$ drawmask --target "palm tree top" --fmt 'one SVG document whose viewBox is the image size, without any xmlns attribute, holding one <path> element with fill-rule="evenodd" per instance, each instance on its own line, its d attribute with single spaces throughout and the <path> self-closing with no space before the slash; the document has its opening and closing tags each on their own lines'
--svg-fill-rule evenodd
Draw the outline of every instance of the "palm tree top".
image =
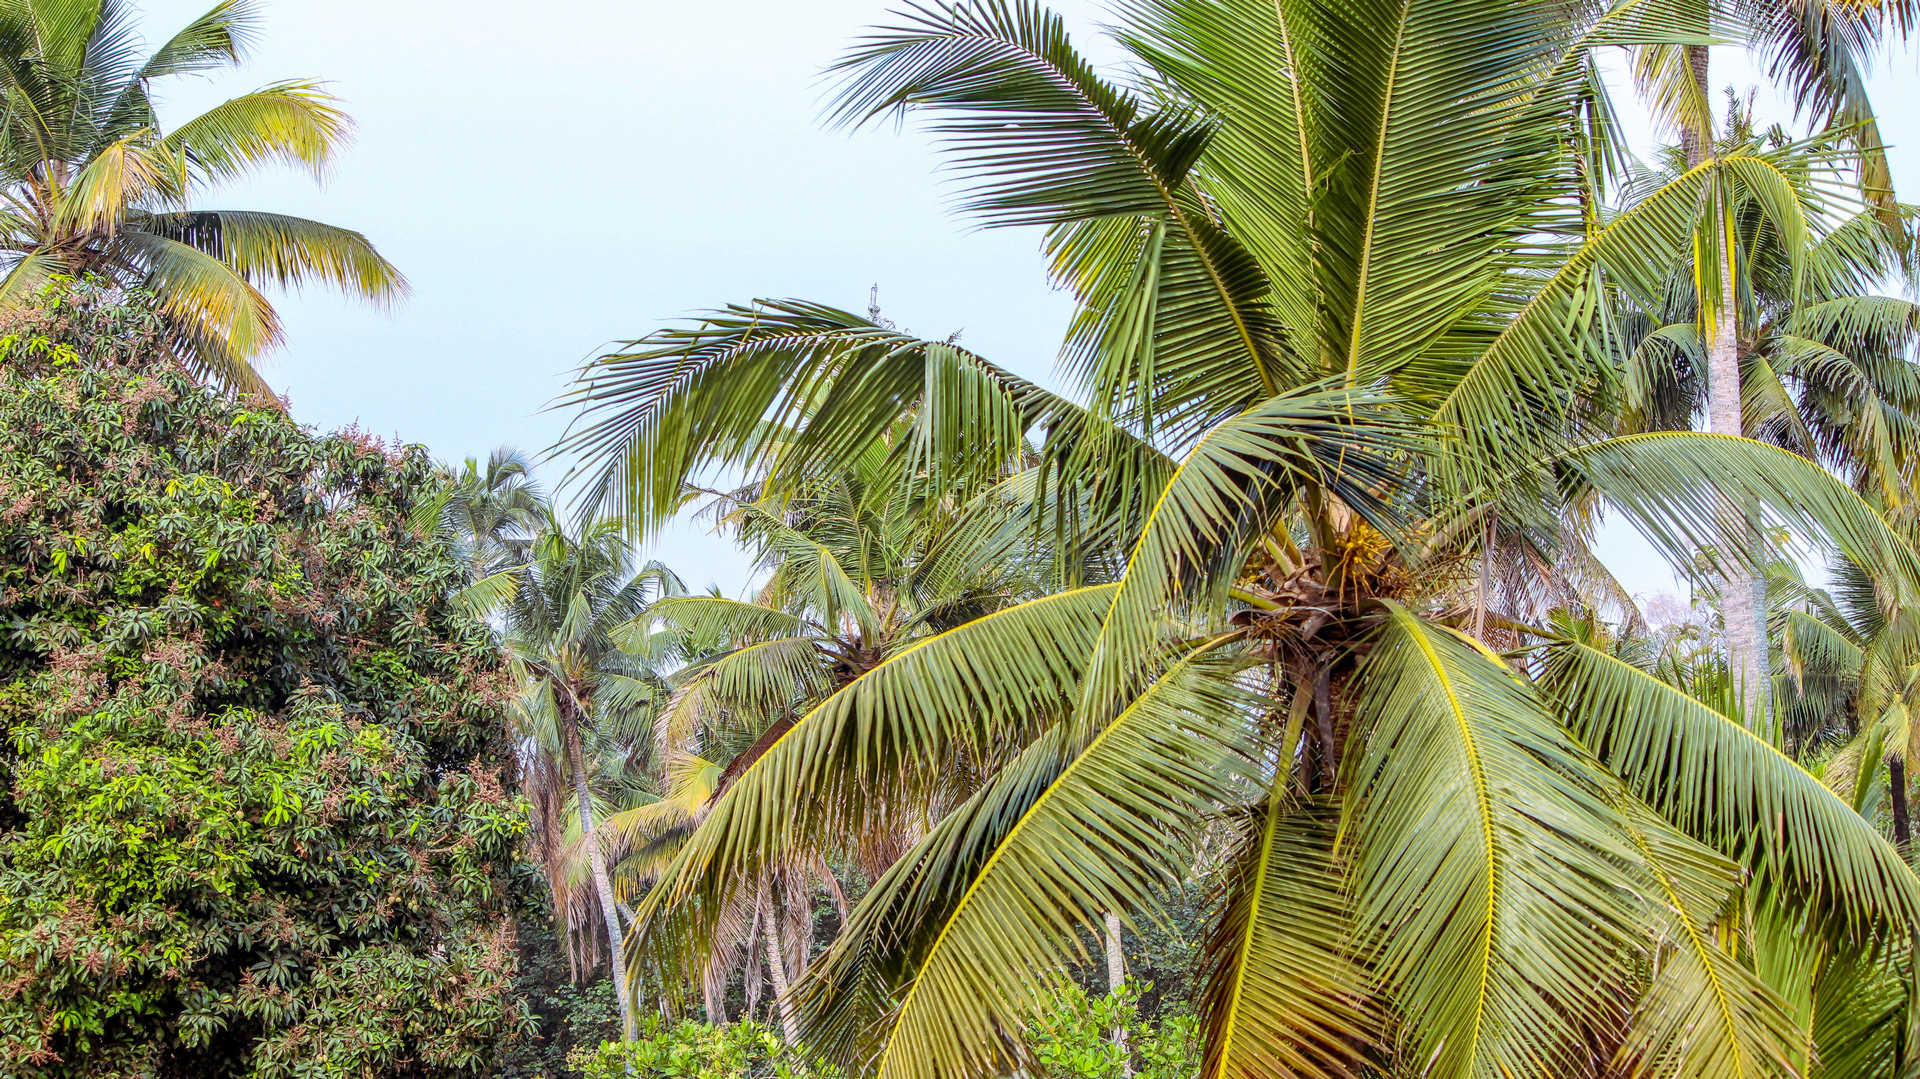
<svg viewBox="0 0 1920 1079">
<path fill-rule="evenodd" d="M 237 67 L 260 30 L 255 0 L 223 0 L 148 53 L 130 5 L 120 0 L 0 0 L 0 253 L 7 265 L 0 301 L 19 300 L 56 275 L 97 276 L 146 298 L 167 322 L 172 346 L 191 368 L 236 389 L 264 390 L 250 363 L 284 339 L 280 320 L 262 288 L 324 283 L 383 306 L 406 294 L 406 279 L 360 232 L 266 211 L 202 208 L 196 195 L 270 166 L 291 166 L 320 179 L 351 136 L 351 120 L 319 82 L 279 81 L 230 99 L 171 128 L 163 124 L 151 92 L 161 79 Z"/>
</svg>

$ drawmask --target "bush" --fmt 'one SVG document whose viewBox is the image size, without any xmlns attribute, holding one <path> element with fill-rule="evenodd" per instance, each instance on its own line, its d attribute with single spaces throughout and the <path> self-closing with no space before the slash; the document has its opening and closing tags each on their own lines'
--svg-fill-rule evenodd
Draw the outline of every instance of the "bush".
<svg viewBox="0 0 1920 1079">
<path fill-rule="evenodd" d="M 632 1043 L 608 1042 L 592 1050 L 577 1050 L 569 1060 L 581 1079 L 834 1079 L 835 1072 L 810 1066 L 800 1053 L 786 1046 L 777 1034 L 761 1024 L 745 1021 L 720 1026 L 691 1021 L 668 1024 L 654 1015 L 643 1021 L 640 1037 Z"/>
<path fill-rule="evenodd" d="M 1115 994 L 1095 994 L 1069 982 L 1031 1019 L 1023 1035 L 1043 1079 L 1195 1079 L 1199 1072 L 1202 1048 L 1196 1019 L 1184 1012 L 1169 1013 L 1156 1023 L 1141 1018 L 1139 1001 L 1153 989 L 1148 983 L 1129 980 Z M 722 1026 L 690 1021 L 668 1025 L 656 1016 L 644 1019 L 641 1037 L 633 1043 L 606 1042 L 595 1049 L 577 1049 L 568 1060 L 581 1079 L 837 1079 L 837 1071 L 808 1063 L 805 1053 L 787 1046 L 773 1030 L 749 1020 Z"/>
<path fill-rule="evenodd" d="M 1140 999 L 1152 989 L 1147 983 L 1129 980 L 1112 994 L 1094 994 L 1076 984 L 1067 984 L 1030 1020 L 1024 1036 L 1040 1067 L 1040 1074 L 1048 1079 L 1191 1079 L 1199 1073 L 1201 1047 L 1197 1021 L 1189 1014 L 1170 1010 L 1155 1024 L 1140 1017 Z"/>
<path fill-rule="evenodd" d="M 391 449 L 352 433 L 315 437 L 271 402 L 239 401 L 206 389 L 166 356 L 161 328 L 151 315 L 85 289 L 53 292 L 0 324 L 0 873 L 0 1077 L 438 1076 L 477 1073 L 527 1021 L 511 990 L 516 962 L 507 882 L 527 818 L 509 783 L 504 705 L 509 687 L 489 632 L 446 602 L 462 571 L 449 550 L 409 524 L 435 480 L 423 451 Z"/>
</svg>

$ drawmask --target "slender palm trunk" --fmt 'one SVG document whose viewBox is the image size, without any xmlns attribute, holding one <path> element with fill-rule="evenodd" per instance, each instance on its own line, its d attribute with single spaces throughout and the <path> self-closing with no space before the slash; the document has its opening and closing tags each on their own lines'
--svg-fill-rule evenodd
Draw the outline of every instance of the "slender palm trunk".
<svg viewBox="0 0 1920 1079">
<path fill-rule="evenodd" d="M 724 1002 L 724 994 L 727 978 L 727 968 L 719 962 L 723 954 L 717 947 L 703 974 L 702 983 L 703 1007 L 707 1023 L 715 1025 L 723 1024 L 727 1021 Z"/>
<path fill-rule="evenodd" d="M 768 971 L 774 997 L 773 1004 L 777 1011 L 783 1036 L 789 1045 L 798 1044 L 797 1018 L 788 995 L 789 983 L 785 950 L 782 945 L 779 924 L 779 912 L 773 905 L 773 896 L 778 892 L 763 880 L 761 886 L 765 943 Z"/>
<path fill-rule="evenodd" d="M 1104 914 L 1104 941 L 1106 957 L 1108 988 L 1110 994 L 1117 993 L 1122 987 L 1126 978 L 1126 971 L 1121 932 L 1121 922 L 1116 912 L 1108 911 Z M 1122 1064 L 1122 1076 L 1133 1075 L 1127 1029 L 1123 1026 L 1116 1026 L 1109 1034 L 1110 1040 L 1128 1054 Z"/>
<path fill-rule="evenodd" d="M 1104 940 L 1108 987 L 1109 993 L 1118 991 L 1126 979 L 1126 968 L 1121 935 L 1121 921 L 1115 912 L 1109 911 L 1104 914 Z"/>
<path fill-rule="evenodd" d="M 1722 568 L 1719 582 L 1730 672 L 1750 716 L 1755 716 L 1761 736 L 1773 741 L 1768 639 L 1765 628 L 1765 578 L 1744 569 L 1728 558 Z M 1734 276 L 1735 258 L 1730 242 L 1719 245 L 1717 315 L 1711 319 L 1708 341 L 1708 418 L 1710 431 L 1737 436 L 1744 434 L 1738 336 L 1738 307 Z M 1721 542 L 1728 551 L 1754 554 L 1757 538 L 1742 507 L 1726 502 L 1721 506 Z M 1689 170 L 1706 162 L 1711 149 L 1711 132 L 1682 129 L 1682 145 Z M 1687 46 L 1687 61 L 1695 84 L 1703 99 L 1709 92 L 1709 49 L 1704 46 Z M 1704 311 L 1708 297 L 1699 297 Z"/>
<path fill-rule="evenodd" d="M 637 1037 L 637 1019 L 627 986 L 624 941 L 617 903 L 611 884 L 592 808 L 587 771 L 581 741 L 577 711 L 569 699 L 561 703 L 564 734 L 574 774 L 583 845 L 586 849 L 591 873 L 605 922 L 609 952 L 610 974 L 622 1016 L 624 1040 L 631 1041 Z"/>
</svg>

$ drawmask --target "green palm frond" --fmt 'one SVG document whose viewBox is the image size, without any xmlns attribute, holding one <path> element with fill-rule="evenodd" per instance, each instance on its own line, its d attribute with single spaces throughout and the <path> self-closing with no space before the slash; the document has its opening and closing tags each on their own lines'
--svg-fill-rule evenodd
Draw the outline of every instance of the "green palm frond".
<svg viewBox="0 0 1920 1079">
<path fill-rule="evenodd" d="M 1906 933 L 1920 923 L 1920 883 L 1888 842 L 1823 784 L 1744 727 L 1647 673 L 1583 644 L 1553 645 L 1543 684 L 1563 702 L 1574 731 L 1629 788 L 1686 834 L 1737 860 L 1755 874 L 1759 892 L 1829 911 L 1850 926 L 1900 927 Z"/>
<path fill-rule="evenodd" d="M 1650 982 L 1635 1006 L 1617 1056 L 1637 1076 L 1751 1079 L 1796 1074 L 1804 1066 L 1803 1039 L 1790 1006 L 1743 962 L 1738 949 L 1722 943 L 1737 918 L 1743 878 L 1738 865 L 1674 829 L 1637 801 L 1628 808 L 1628 824 L 1657 895 L 1670 915 L 1670 924 L 1655 945 Z"/>
<path fill-rule="evenodd" d="M 187 332 L 224 345 L 228 356 L 243 364 L 281 341 L 280 319 L 268 299 L 229 264 L 190 245 L 153 233 L 126 229 L 116 239 L 129 262 L 140 269 L 142 285 L 155 296 L 160 312 Z M 223 380 L 247 381 L 239 370 L 216 372 Z"/>
<path fill-rule="evenodd" d="M 801 616 L 780 609 L 718 596 L 687 595 L 662 598 L 647 610 L 653 622 L 683 637 L 698 641 L 744 641 L 774 635 L 795 634 L 807 627 Z M 621 630 L 615 638 L 623 644 L 637 632 L 647 631 L 647 626 L 630 626 Z"/>
<path fill-rule="evenodd" d="M 1356 752 L 1349 756 L 1350 781 L 1341 851 L 1350 851 L 1359 925 L 1371 928 L 1378 972 L 1399 1015 L 1412 1060 L 1432 1061 L 1427 1075 L 1573 1074 L 1591 1039 L 1621 1028 L 1621 965 L 1640 920 L 1637 901 L 1618 887 L 1623 868 L 1638 861 L 1597 763 L 1510 668 L 1443 627 L 1433 626 L 1396 605 L 1362 671 Z"/>
<path fill-rule="evenodd" d="M 128 205 L 148 202 L 172 205 L 184 195 L 187 185 L 185 162 L 178 154 L 159 144 L 152 129 L 135 130 L 103 148 L 74 175 L 55 222 L 58 227 L 78 232 L 112 235 L 124 222 Z"/>
<path fill-rule="evenodd" d="M 1233 764 L 1249 702 L 1234 686 L 1231 658 L 1209 661 L 1205 644 L 1161 676 L 1082 747 L 1066 726 L 1055 726 L 887 872 L 850 915 L 849 925 L 797 992 L 814 1046 L 852 1064 L 879 1050 L 865 1065 L 881 1079 L 987 1077 L 1021 1064 L 1020 1050 L 1005 1039 L 1056 983 L 1059 972 L 1078 957 L 1077 936 L 1100 925 L 1103 912 L 1147 913 L 1177 884 L 1191 859 L 1192 823 L 1210 800 L 1230 794 L 1239 772 Z"/>
<path fill-rule="evenodd" d="M 692 327 L 664 330 L 593 360 L 561 403 L 579 408 L 578 418 L 560 446 L 582 456 L 588 505 L 651 528 L 682 507 L 683 486 L 706 467 L 744 466 L 804 477 L 851 467 L 910 415 L 930 414 L 899 452 L 949 460 L 1007 461 L 1020 451 L 1026 431 L 1079 409 L 956 345 L 911 337 L 857 315 L 820 305 L 772 301 L 713 312 Z M 927 440 L 963 432 L 964 445 L 930 448 Z"/>
<path fill-rule="evenodd" d="M 1346 890 L 1346 870 L 1335 850 L 1338 811 L 1327 803 L 1300 803 L 1282 781 L 1247 820 L 1238 855 L 1223 882 L 1225 906 L 1203 954 L 1205 978 L 1204 1014 L 1209 1030 L 1204 1074 L 1211 1079 L 1260 1079 L 1281 1075 L 1311 1078 L 1362 1076 L 1365 1051 L 1383 1040 L 1383 1019 L 1377 1012 L 1371 976 L 1352 948 L 1356 931 L 1352 899 Z"/>
<path fill-rule="evenodd" d="M 169 148 L 186 155 L 200 176 L 210 183 L 233 179 L 263 165 L 274 164 L 303 168 L 317 178 L 323 176 L 333 157 L 351 135 L 351 121 L 318 82 L 288 81 L 273 84 L 221 103 L 170 131 L 164 141 Z"/>
<path fill-rule="evenodd" d="M 1560 459 L 1569 476 L 1620 507 L 1640 530 L 1683 563 L 1693 551 L 1714 547 L 1722 533 L 1721 516 L 1731 507 L 1759 525 L 1783 520 L 1805 538 L 1829 544 L 1857 563 L 1876 567 L 1896 596 L 1920 596 L 1920 556 L 1867 502 L 1821 466 L 1786 450 L 1736 436 L 1691 432 L 1668 432 L 1625 436 L 1570 450 Z"/>
<path fill-rule="evenodd" d="M 1102 408 L 1118 416 L 1138 412 L 1099 393 L 1128 382 L 1128 372 L 1161 371 L 1176 385 L 1195 378 L 1220 399 L 1209 411 L 1215 418 L 1296 382 L 1307 370 L 1283 349 L 1280 332 L 1263 300 L 1270 288 L 1263 268 L 1216 222 L 1189 174 L 1213 135 L 1214 123 L 1181 103 L 1153 107 L 1095 73 L 1070 45 L 1060 18 L 1029 0 L 977 0 L 964 4 L 903 12 L 902 24 L 873 32 L 835 67 L 845 80 L 835 106 L 835 118 L 859 123 L 885 113 L 933 112 L 932 130 L 950 153 L 963 185 L 961 205 L 991 225 L 1044 224 L 1069 231 L 1054 238 L 1056 274 L 1080 292 L 1090 315 L 1073 336 Z M 1182 387 L 1181 400 L 1198 401 L 1198 386 Z M 1145 416 L 1159 410 L 1154 401 L 1142 401 Z"/>
<path fill-rule="evenodd" d="M 1077 685 L 1114 588 L 1097 585 L 1014 605 L 917 642 L 856 679 L 804 714 L 737 776 L 677 857 L 662 883 L 639 908 L 639 942 L 667 966 L 696 968 L 705 937 L 700 926 L 724 907 L 723 896 L 774 863 L 832 834 L 860 834 L 868 820 L 907 809 L 915 790 L 932 781 L 962 752 L 994 759 L 1006 739 L 1024 737 L 1047 712 L 1061 713 Z M 810 797 L 796 805 L 790 793 L 809 791 Z"/>
<path fill-rule="evenodd" d="M 451 602 L 476 615 L 481 616 L 498 609 L 511 600 L 517 591 L 521 578 L 521 572 L 516 568 L 493 573 L 477 579 L 462 588 L 451 597 Z"/>
<path fill-rule="evenodd" d="M 256 211 L 191 210 L 150 216 L 134 214 L 132 220 L 157 234 L 193 246 L 225 262 L 253 283 L 292 287 L 313 283 L 330 285 L 383 307 L 405 296 L 410 287 L 402 274 L 361 233 L 299 217 Z"/>
</svg>

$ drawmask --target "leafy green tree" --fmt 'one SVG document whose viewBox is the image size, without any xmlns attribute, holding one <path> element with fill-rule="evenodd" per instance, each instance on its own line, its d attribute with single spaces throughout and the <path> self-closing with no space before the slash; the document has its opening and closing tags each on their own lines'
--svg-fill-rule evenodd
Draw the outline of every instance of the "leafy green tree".
<svg viewBox="0 0 1920 1079">
<path fill-rule="evenodd" d="M 1139 1000 L 1152 987 L 1129 981 L 1100 997 L 1072 983 L 1060 988 L 1029 1021 L 1024 1034 L 1044 1079 L 1195 1079 L 1201 1067 L 1199 1028 L 1192 1015 L 1174 1011 L 1154 1023 L 1141 1018 Z"/>
<path fill-rule="evenodd" d="M 595 1049 L 578 1049 L 569 1059 L 580 1079 L 836 1079 L 836 1071 L 816 1067 L 765 1026 L 749 1021 L 718 1025 L 689 1022 L 667 1024 L 657 1016 L 649 1016 L 635 1037 L 620 1043 L 608 1042 Z"/>
<path fill-rule="evenodd" d="M 266 391 L 250 362 L 281 340 L 280 320 L 261 287 L 323 283 L 384 305 L 406 291 L 405 279 L 360 233 L 310 220 L 262 211 L 206 209 L 194 205 L 199 194 L 269 165 L 291 165 L 321 176 L 350 132 L 350 121 L 317 82 L 284 81 L 241 95 L 163 132 L 150 92 L 155 81 L 235 66 L 257 30 L 257 5 L 250 0 L 222 0 L 144 57 L 131 5 L 121 0 L 6 0 L 0 9 L 0 248 L 7 274 L 0 282 L 0 303 L 19 301 L 55 274 L 100 276 L 143 295 L 165 321 L 165 343 L 198 373 L 248 391 Z"/>
<path fill-rule="evenodd" d="M 808 711 L 718 796 L 639 908 L 636 961 L 697 973 L 713 926 L 760 875 L 918 803 L 952 770 L 990 761 L 986 779 L 882 875 L 793 993 L 811 1047 L 884 1078 L 993 1076 L 1032 1062 L 1014 1034 L 1114 911 L 1135 923 L 1155 915 L 1209 849 L 1221 870 L 1198 1010 L 1208 1075 L 1898 1075 L 1916 1009 L 1903 972 L 1920 913 L 1920 883 L 1889 842 L 1811 775 L 1718 710 L 1615 656 L 1530 625 L 1538 651 L 1516 665 L 1475 634 L 1467 598 L 1487 522 L 1576 520 L 1604 499 L 1680 558 L 1711 542 L 1725 506 L 1824 540 L 1873 570 L 1886 605 L 1920 596 L 1920 555 L 1844 482 L 1804 458 L 1742 437 L 1676 431 L 1608 439 L 1594 403 L 1620 368 L 1612 295 L 1650 295 L 1691 249 L 1707 187 L 1778 189 L 1780 154 L 1723 155 L 1598 223 L 1587 206 L 1596 126 L 1595 47 L 1689 41 L 1697 11 L 1631 2 L 1574 22 L 1577 5 L 1446 0 L 1331 5 L 1300 0 L 1145 0 L 1129 5 L 1119 36 L 1135 60 L 1123 82 L 1102 77 L 1069 46 L 1060 19 L 1027 2 L 985 0 L 908 11 L 863 39 L 842 63 L 838 115 L 852 121 L 929 112 L 953 157 L 965 207 L 989 224 L 1045 227 L 1057 274 L 1078 300 L 1065 357 L 1090 404 L 1080 409 L 949 341 L 918 339 L 848 313 L 793 301 L 730 309 L 620 348 L 582 376 L 574 447 L 590 454 L 601 504 L 651 525 L 673 511 L 690 476 L 734 466 L 773 489 L 864 454 L 905 420 L 886 457 L 952 498 L 1020 501 L 1056 549 L 1119 560 L 1118 575 L 989 612 L 894 654 Z M 1769 200 L 1789 229 L 1798 204 Z"/>
<path fill-rule="evenodd" d="M 52 291 L 0 322 L 0 546 L 0 731 L 0 1076 L 102 1078 L 479 1075 L 526 1023 L 513 990 L 512 871 L 527 825 L 512 786 L 505 709 L 513 687 L 491 634 L 446 600 L 466 572 L 452 548 L 412 528 L 412 512 L 434 492 L 435 471 L 421 450 L 389 448 L 354 432 L 315 437 L 272 408 L 210 392 L 165 352 L 166 322 L 139 303 L 87 289 Z"/>
</svg>

